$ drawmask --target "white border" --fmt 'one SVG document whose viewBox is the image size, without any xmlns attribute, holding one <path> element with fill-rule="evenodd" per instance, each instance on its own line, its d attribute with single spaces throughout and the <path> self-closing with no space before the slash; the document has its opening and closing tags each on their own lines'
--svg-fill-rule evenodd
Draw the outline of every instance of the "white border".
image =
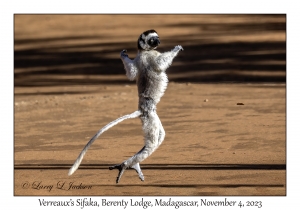
<svg viewBox="0 0 300 210">
<path fill-rule="evenodd" d="M 1 17 L 1 36 L 0 40 L 1 44 L 0 70 L 1 88 L 1 142 L 2 146 L 1 161 L 1 208 L 6 209 L 13 209 L 16 207 L 36 209 L 40 208 L 38 204 L 38 197 L 13 197 L 13 190 L 13 135 L 13 41 L 13 14 L 18 13 L 100 13 L 152 13 L 192 13 L 196 14 L 219 13 L 287 13 L 287 144 L 288 148 L 287 155 L 287 196 L 277 197 L 251 197 L 263 200 L 265 206 L 261 209 L 282 209 L 299 206 L 298 202 L 299 176 L 298 162 L 299 158 L 298 151 L 299 151 L 297 130 L 299 130 L 299 110 L 299 72 L 299 65 L 297 61 L 299 60 L 299 21 L 300 19 L 297 5 L 286 1 L 261 1 L 263 0 L 242 1 L 238 0 L 234 1 L 191 1 L 187 0 L 183 1 L 159 1 L 155 0 L 145 1 L 105 1 L 105 3 L 96 0 L 90 1 L 64 1 L 60 0 L 44 1 L 35 1 L 31 0 L 23 1 L 1 1 L 0 5 Z M 47 197 L 47 199 L 68 200 L 70 197 Z M 229 199 L 236 200 L 247 200 L 247 197 L 229 197 Z M 219 200 L 223 197 L 205 197 L 214 200 Z M 189 200 L 182 196 L 181 200 Z M 150 199 L 154 197 L 147 197 Z"/>
</svg>

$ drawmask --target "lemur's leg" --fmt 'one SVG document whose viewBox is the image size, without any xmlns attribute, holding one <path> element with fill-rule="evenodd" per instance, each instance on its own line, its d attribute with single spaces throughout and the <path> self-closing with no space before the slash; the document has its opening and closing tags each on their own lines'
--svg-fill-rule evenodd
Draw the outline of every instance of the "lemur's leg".
<svg viewBox="0 0 300 210">
<path fill-rule="evenodd" d="M 164 138 L 165 134 L 160 121 L 155 111 L 148 112 L 148 114 L 141 117 L 143 125 L 143 129 L 145 134 L 145 145 L 140 151 L 130 158 L 122 163 L 121 164 L 110 167 L 109 168 L 110 170 L 115 169 L 115 168 L 119 170 L 119 173 L 116 182 L 118 183 L 122 175 L 127 168 L 133 168 L 138 172 L 139 176 L 142 181 L 144 180 L 144 177 L 140 168 L 139 163 L 141 162 L 151 155 L 158 147 L 162 142 Z"/>
<path fill-rule="evenodd" d="M 162 126 L 161 121 L 160 124 L 159 135 L 157 147 L 156 146 L 155 151 L 160 145 L 163 141 L 165 137 L 165 132 Z M 135 169 L 139 176 L 142 181 L 144 181 L 144 177 L 142 171 L 141 171 L 139 163 L 136 163 L 136 164 L 130 167 L 131 168 Z M 146 147 L 143 147 L 140 152 L 145 148 Z"/>
<path fill-rule="evenodd" d="M 160 122 L 160 127 L 159 134 L 158 143 L 156 147 L 153 152 L 158 148 L 163 141 L 165 136 L 165 132 Z M 144 177 L 139 164 L 140 163 L 136 163 L 136 164 L 130 167 L 131 168 L 135 169 L 139 176 L 139 178 L 143 181 L 144 181 Z M 140 152 L 145 148 L 143 147 L 141 151 Z"/>
</svg>

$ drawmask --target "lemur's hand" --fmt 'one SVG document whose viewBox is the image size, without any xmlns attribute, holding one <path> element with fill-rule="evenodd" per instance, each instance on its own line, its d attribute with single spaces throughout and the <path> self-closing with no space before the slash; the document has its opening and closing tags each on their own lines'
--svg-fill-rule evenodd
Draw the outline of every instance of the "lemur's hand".
<svg viewBox="0 0 300 210">
<path fill-rule="evenodd" d="M 127 50 L 125 48 L 124 50 L 122 50 L 120 55 L 122 56 L 120 57 L 128 57 L 127 52 L 126 54 Z"/>
<path fill-rule="evenodd" d="M 177 45 L 176 47 L 175 45 L 175 50 L 179 51 L 183 51 L 184 50 L 181 45 Z"/>
</svg>

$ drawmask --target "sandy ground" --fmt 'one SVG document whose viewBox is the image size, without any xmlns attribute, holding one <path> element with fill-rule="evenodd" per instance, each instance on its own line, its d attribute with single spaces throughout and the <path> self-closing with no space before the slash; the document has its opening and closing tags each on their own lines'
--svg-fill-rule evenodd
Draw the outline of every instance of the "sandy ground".
<svg viewBox="0 0 300 210">
<path fill-rule="evenodd" d="M 15 110 L 14 145 L 14 195 L 198 195 L 286 195 L 286 79 L 285 16 L 271 15 L 264 16 L 260 15 L 139 15 L 15 15 L 15 71 L 14 106 Z M 159 51 L 171 50 L 174 45 L 181 44 L 185 49 L 175 60 L 168 72 L 170 82 L 167 90 L 158 106 L 158 113 L 166 132 L 165 140 L 159 149 L 141 164 L 146 181 L 141 182 L 133 170 L 126 171 L 119 184 L 114 184 L 118 171 L 109 171 L 108 166 L 120 163 L 137 152 L 143 145 L 143 135 L 139 118 L 127 120 L 107 131 L 94 143 L 85 156 L 81 166 L 71 177 L 67 175 L 69 169 L 86 143 L 98 130 L 111 121 L 123 115 L 131 113 L 137 109 L 137 92 L 135 84 L 126 80 L 119 53 L 124 48 L 128 50 L 129 57 L 134 58 L 136 51 L 136 41 L 140 33 L 154 27 L 158 32 L 162 41 Z"/>
</svg>

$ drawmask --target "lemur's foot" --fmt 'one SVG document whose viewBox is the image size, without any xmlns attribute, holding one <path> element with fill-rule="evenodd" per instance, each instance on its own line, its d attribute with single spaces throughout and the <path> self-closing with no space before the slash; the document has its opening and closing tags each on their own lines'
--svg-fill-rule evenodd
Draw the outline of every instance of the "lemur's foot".
<svg viewBox="0 0 300 210">
<path fill-rule="evenodd" d="M 121 51 L 121 57 L 128 57 L 127 52 L 127 50 L 125 49 Z"/>
<path fill-rule="evenodd" d="M 140 179 L 142 180 L 140 181 L 144 181 L 144 176 L 140 168 L 140 166 L 138 162 L 137 164 L 136 164 L 130 167 L 134 169 L 135 169 L 135 170 L 138 174 Z"/>
<path fill-rule="evenodd" d="M 109 170 L 118 169 L 119 171 L 118 178 L 117 176 L 116 183 L 119 183 L 120 179 L 124 172 L 127 168 L 123 162 L 122 164 L 116 165 L 109 167 Z"/>
<path fill-rule="evenodd" d="M 124 172 L 127 168 L 123 162 L 122 164 L 120 164 L 109 167 L 109 170 L 118 169 L 119 171 L 118 178 L 117 176 L 116 183 L 119 183 L 120 179 Z M 139 163 L 136 164 L 130 167 L 131 168 L 135 170 L 138 174 L 140 179 L 142 180 L 140 181 L 144 181 L 144 176 L 141 170 Z"/>
</svg>

